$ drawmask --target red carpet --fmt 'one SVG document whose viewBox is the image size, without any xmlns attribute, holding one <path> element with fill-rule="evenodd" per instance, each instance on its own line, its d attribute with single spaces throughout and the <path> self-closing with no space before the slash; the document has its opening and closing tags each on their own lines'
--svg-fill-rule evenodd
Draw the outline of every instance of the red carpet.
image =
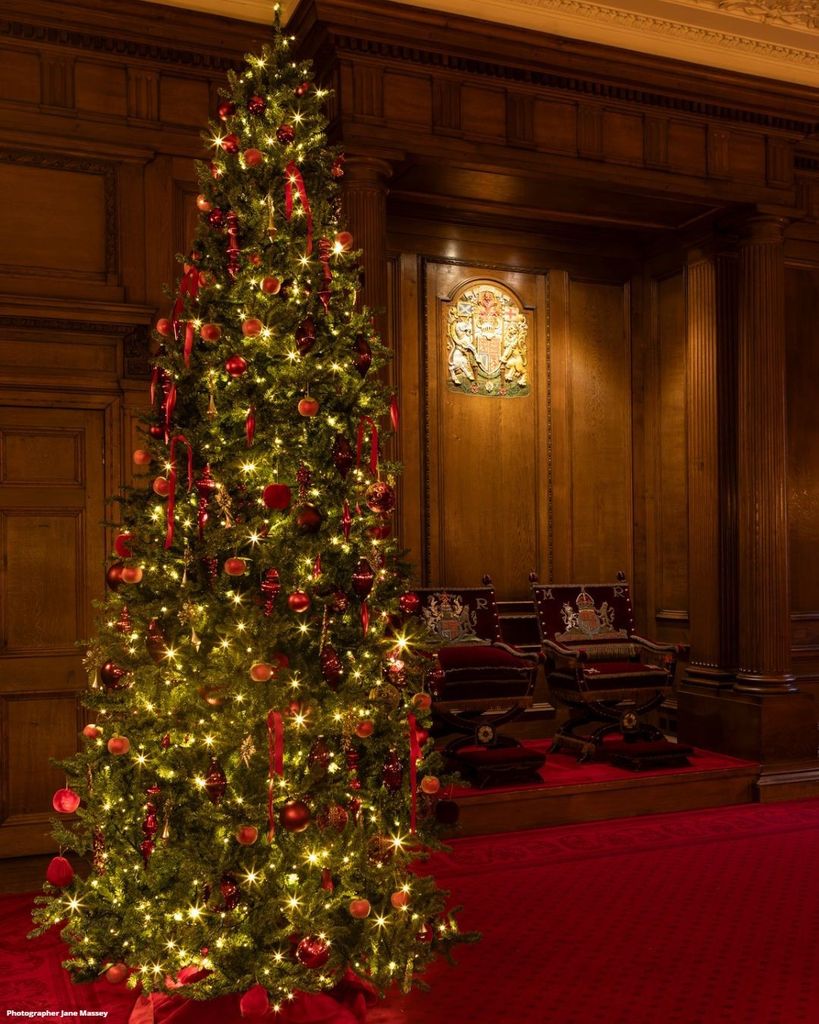
<svg viewBox="0 0 819 1024">
<path fill-rule="evenodd" d="M 369 1024 L 817 1024 L 819 1015 L 819 799 L 786 804 L 748 805 L 454 841 L 452 853 L 435 858 L 434 872 L 465 907 L 462 925 L 483 930 L 483 942 L 460 951 L 458 968 L 437 965 L 429 979 L 433 992 L 394 997 L 370 1013 Z M 108 1024 L 126 1024 L 131 999 L 106 983 L 72 988 L 59 966 L 60 949 L 54 936 L 27 943 L 29 896 L 2 898 L 0 1010 L 109 1009 Z M 36 1019 L 80 1021 L 89 1018 L 59 1013 Z"/>
</svg>

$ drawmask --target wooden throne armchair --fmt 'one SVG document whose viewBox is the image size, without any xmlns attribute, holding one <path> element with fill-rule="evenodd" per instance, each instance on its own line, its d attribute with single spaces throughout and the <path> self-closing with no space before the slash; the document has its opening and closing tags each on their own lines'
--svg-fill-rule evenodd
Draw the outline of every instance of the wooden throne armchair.
<svg viewBox="0 0 819 1024">
<path fill-rule="evenodd" d="M 418 613 L 436 650 L 438 666 L 431 674 L 432 710 L 439 731 L 457 733 L 444 747 L 445 756 L 465 775 L 481 787 L 538 778 L 538 770 L 544 763 L 545 755 L 526 748 L 516 739 L 499 731 L 499 727 L 520 716 L 533 703 L 533 693 L 539 663 L 537 659 L 525 656 L 502 641 L 496 600 L 490 577 L 485 576 L 481 587 L 420 588 L 415 590 L 421 602 Z"/>
<path fill-rule="evenodd" d="M 659 705 L 671 693 L 678 656 L 687 654 L 688 646 L 648 640 L 635 632 L 629 589 L 622 572 L 614 584 L 539 584 L 535 575 L 530 575 L 550 693 L 555 701 L 569 708 L 569 718 L 556 732 L 552 748 L 553 753 L 564 748 L 577 751 L 579 762 L 606 753 L 614 763 L 635 769 L 659 765 L 685 764 L 692 748 L 669 742 L 644 716 Z M 603 743 L 606 736 L 618 732 L 621 738 Z"/>
</svg>

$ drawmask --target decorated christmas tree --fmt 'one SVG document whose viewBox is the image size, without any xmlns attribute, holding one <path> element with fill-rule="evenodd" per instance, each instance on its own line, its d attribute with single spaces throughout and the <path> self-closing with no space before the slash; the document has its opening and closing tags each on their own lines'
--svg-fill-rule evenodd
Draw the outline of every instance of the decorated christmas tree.
<svg viewBox="0 0 819 1024">
<path fill-rule="evenodd" d="M 272 43 L 230 78 L 207 138 L 214 157 L 199 167 L 201 221 L 168 317 L 157 322 L 158 353 L 151 386 L 153 411 L 133 460 L 144 469 L 146 485 L 125 492 L 96 635 L 87 654 L 93 682 L 84 701 L 94 722 L 83 729 L 83 750 L 64 763 L 68 784 L 54 797 L 59 845 L 92 861 L 88 878 L 80 878 L 62 856 L 53 858 L 35 916 L 41 930 L 61 922 L 73 979 L 122 981 L 143 993 L 179 993 L 191 999 L 236 998 L 246 1013 L 271 1011 L 342 989 L 362 993 L 409 986 L 432 958 L 462 939 L 441 891 L 415 864 L 438 845 L 439 760 L 428 737 L 432 660 L 413 634 L 416 605 L 392 535 L 395 466 L 382 461 L 384 433 L 397 424 L 397 404 L 384 383 L 385 348 L 376 337 L 370 313 L 355 306 L 360 273 L 352 239 L 338 220 L 343 157 L 325 146 L 324 98 L 277 25 Z"/>
</svg>

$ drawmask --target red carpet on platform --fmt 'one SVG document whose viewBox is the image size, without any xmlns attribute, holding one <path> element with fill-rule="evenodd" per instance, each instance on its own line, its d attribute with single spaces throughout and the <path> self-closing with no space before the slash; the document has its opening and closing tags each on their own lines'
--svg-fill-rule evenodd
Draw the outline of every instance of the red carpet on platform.
<svg viewBox="0 0 819 1024">
<path fill-rule="evenodd" d="M 789 803 L 740 806 L 455 840 L 450 853 L 436 857 L 432 870 L 463 907 L 462 926 L 483 931 L 483 941 L 458 952 L 458 967 L 437 964 L 428 977 L 432 992 L 395 995 L 369 1013 L 368 1024 L 817 1024 L 819 1012 L 819 799 Z M 0 1015 L 11 1020 L 8 1010 L 46 1012 L 36 1020 L 86 1021 L 80 1010 L 108 1010 L 107 1024 L 125 1024 L 134 998 L 104 982 L 74 988 L 60 967 L 61 948 L 55 935 L 28 942 L 30 896 L 12 896 L 1 899 Z"/>
</svg>

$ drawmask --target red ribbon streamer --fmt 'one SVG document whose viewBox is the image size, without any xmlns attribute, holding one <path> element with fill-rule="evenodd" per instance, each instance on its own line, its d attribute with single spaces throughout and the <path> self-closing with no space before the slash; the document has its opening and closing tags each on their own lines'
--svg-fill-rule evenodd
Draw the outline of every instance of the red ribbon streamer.
<svg viewBox="0 0 819 1024">
<path fill-rule="evenodd" d="M 187 322 L 185 326 L 185 336 L 183 350 L 183 355 L 186 368 L 190 366 L 190 359 L 193 348 L 194 340 L 194 331 L 192 322 Z"/>
<path fill-rule="evenodd" d="M 177 391 L 175 381 L 170 381 L 165 398 L 164 407 L 165 441 L 168 441 L 170 433 L 172 417 L 174 412 L 177 398 Z"/>
<path fill-rule="evenodd" d="M 393 395 L 391 398 L 390 407 L 390 418 L 393 431 L 398 431 L 399 421 L 399 410 L 397 396 Z"/>
<path fill-rule="evenodd" d="M 361 462 L 365 431 L 369 425 L 371 433 L 370 436 L 370 457 L 369 464 L 370 472 L 373 477 L 377 477 L 378 469 L 378 437 L 377 426 L 371 417 L 363 416 L 359 423 L 357 437 L 357 467 L 361 467 Z"/>
<path fill-rule="evenodd" d="M 284 731 L 283 721 L 281 713 L 272 710 L 268 713 L 267 722 L 269 757 L 268 804 L 268 841 L 271 841 L 275 831 L 273 806 L 274 800 L 274 775 L 283 776 L 283 753 Z"/>
<path fill-rule="evenodd" d="M 167 512 L 167 528 L 164 546 L 166 550 L 172 546 L 174 535 L 174 518 L 177 475 L 175 453 L 175 447 L 178 441 L 185 445 L 188 450 L 187 464 L 188 474 L 188 491 L 190 491 L 193 484 L 193 455 L 191 445 L 183 435 L 177 435 L 171 440 L 169 457 L 171 467 L 169 475 L 169 488 Z"/>
<path fill-rule="evenodd" d="M 288 222 L 291 218 L 293 207 L 293 184 L 297 188 L 305 214 L 307 227 L 306 246 L 307 255 L 312 254 L 313 244 L 313 217 L 304 181 L 301 173 L 295 163 L 291 162 L 284 168 L 285 180 L 285 216 Z"/>
<path fill-rule="evenodd" d="M 151 408 L 155 408 L 157 391 L 161 376 L 161 370 L 159 366 L 154 365 L 151 370 L 150 393 Z"/>
<path fill-rule="evenodd" d="M 415 834 L 416 830 L 417 810 L 417 762 L 421 757 L 421 748 L 418 740 L 416 719 L 414 713 L 408 713 L 409 733 L 410 765 L 411 811 L 411 833 Z"/>
</svg>

